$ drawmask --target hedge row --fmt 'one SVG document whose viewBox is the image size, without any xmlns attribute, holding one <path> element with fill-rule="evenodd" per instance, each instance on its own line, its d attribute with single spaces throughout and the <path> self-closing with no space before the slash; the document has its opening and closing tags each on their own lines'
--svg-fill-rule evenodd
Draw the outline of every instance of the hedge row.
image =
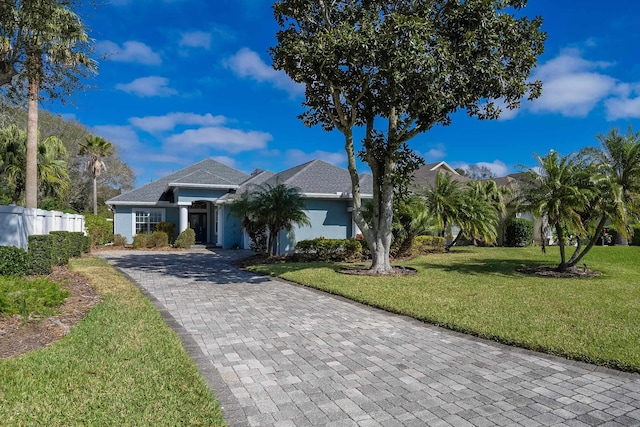
<svg viewBox="0 0 640 427">
<path fill-rule="evenodd" d="M 411 255 L 415 257 L 421 255 L 431 253 L 444 252 L 445 248 L 445 238 L 440 236 L 434 236 L 424 235 L 415 237 L 411 250 Z"/>
<path fill-rule="evenodd" d="M 54 231 L 47 235 L 33 235 L 28 237 L 28 252 L 14 247 L 0 247 L 0 275 L 4 276 L 13 275 L 21 276 L 27 274 L 42 275 L 51 274 L 54 265 L 67 265 L 70 257 L 80 257 L 82 253 L 87 253 L 89 249 L 89 238 L 80 232 Z"/>
<path fill-rule="evenodd" d="M 299 241 L 295 248 L 294 254 L 302 260 L 309 261 L 347 261 L 360 260 L 362 257 L 362 246 L 361 242 L 355 239 L 334 239 L 318 238 L 316 239 Z"/>
</svg>

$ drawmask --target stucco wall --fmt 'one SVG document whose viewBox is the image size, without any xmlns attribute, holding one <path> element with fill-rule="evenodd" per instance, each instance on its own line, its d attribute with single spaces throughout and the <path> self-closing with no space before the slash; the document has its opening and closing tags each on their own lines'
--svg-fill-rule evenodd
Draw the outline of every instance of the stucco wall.
<svg viewBox="0 0 640 427">
<path fill-rule="evenodd" d="M 227 193 L 226 190 L 203 189 L 189 188 L 182 188 L 177 191 L 177 202 L 180 203 L 199 201 L 215 201 Z"/>
<path fill-rule="evenodd" d="M 114 234 L 119 234 L 126 238 L 128 243 L 132 243 L 133 239 L 132 220 L 132 207 L 128 206 L 115 206 L 114 217 Z"/>
<path fill-rule="evenodd" d="M 352 237 L 352 213 L 347 210 L 350 201 L 345 199 L 331 200 L 309 199 L 306 202 L 307 209 L 305 211 L 312 225 L 300 227 L 294 226 L 293 233 L 281 232 L 279 238 L 279 253 L 291 253 L 295 247 L 295 243 L 302 240 L 312 239 L 320 237 L 335 239 L 343 239 Z"/>
</svg>

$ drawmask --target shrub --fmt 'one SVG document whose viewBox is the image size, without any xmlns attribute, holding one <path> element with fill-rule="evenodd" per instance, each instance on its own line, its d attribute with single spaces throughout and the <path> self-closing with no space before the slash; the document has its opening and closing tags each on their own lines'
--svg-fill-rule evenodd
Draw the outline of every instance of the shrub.
<svg viewBox="0 0 640 427">
<path fill-rule="evenodd" d="M 415 257 L 421 255 L 430 253 L 445 252 L 445 238 L 440 236 L 435 236 L 423 235 L 415 237 L 413 244 L 411 248 L 411 255 Z"/>
<path fill-rule="evenodd" d="M 158 248 L 165 247 L 169 245 L 167 232 L 162 231 L 155 231 L 148 237 L 147 242 L 148 247 L 153 247 Z"/>
<path fill-rule="evenodd" d="M 640 225 L 636 225 L 631 227 L 632 236 L 630 240 L 630 245 L 636 246 L 640 246 Z"/>
<path fill-rule="evenodd" d="M 531 245 L 533 240 L 533 225 L 532 221 L 522 218 L 511 218 L 506 221 L 505 228 L 505 238 L 504 245 L 510 247 L 523 247 Z"/>
<path fill-rule="evenodd" d="M 18 276 L 22 276 L 28 273 L 28 253 L 22 249 L 11 246 L 0 246 L 0 276 L 8 276 L 13 275 Z"/>
<path fill-rule="evenodd" d="M 30 274 L 39 275 L 46 275 L 52 273 L 54 255 L 53 257 L 53 236 L 49 235 L 32 235 L 28 237 L 28 249 Z"/>
<path fill-rule="evenodd" d="M 115 234 L 113 240 L 114 247 L 115 246 L 119 247 L 123 247 L 125 246 L 127 242 L 125 237 L 119 234 Z"/>
<path fill-rule="evenodd" d="M 354 260 L 358 260 L 362 258 L 362 246 L 359 240 L 353 239 L 328 239 L 320 237 L 315 239 L 301 241 L 296 244 L 295 251 L 296 256 L 304 260 L 337 261 L 337 262 Z"/>
<path fill-rule="evenodd" d="M 168 241 L 172 243 L 175 241 L 176 235 L 176 228 L 175 224 L 170 222 L 164 221 L 165 222 L 160 222 L 156 224 L 156 231 L 162 232 L 166 233 L 168 237 Z"/>
<path fill-rule="evenodd" d="M 195 244 L 195 232 L 192 228 L 188 228 L 181 232 L 177 238 L 174 243 L 174 247 L 187 249 L 191 247 L 191 246 Z"/>
<path fill-rule="evenodd" d="M 88 253 L 90 248 L 89 237 L 82 232 L 70 232 L 69 235 L 70 242 L 69 253 L 70 257 L 76 258 L 80 257 L 84 253 Z"/>
<path fill-rule="evenodd" d="M 70 242 L 69 232 L 65 231 L 53 231 L 49 233 L 52 237 L 53 249 L 53 261 L 54 265 L 67 265 L 69 261 L 70 254 L 71 240 Z"/>
<path fill-rule="evenodd" d="M 615 246 L 615 245 L 620 243 L 620 236 L 617 230 L 613 228 L 609 227 L 606 227 L 607 233 L 605 237 L 606 237 L 606 244 L 609 246 Z"/>
<path fill-rule="evenodd" d="M 61 289 L 59 284 L 45 278 L 38 278 L 34 280 L 0 278 L 0 309 L 0 313 L 7 315 L 21 314 L 26 319 L 30 314 L 45 315 L 55 314 L 58 308 L 71 293 L 67 290 Z"/>
<path fill-rule="evenodd" d="M 103 245 L 112 241 L 113 235 L 113 223 L 109 221 L 105 218 L 99 215 L 85 214 L 85 224 L 90 240 L 91 247 L 95 247 L 97 245 Z"/>
<path fill-rule="evenodd" d="M 148 246 L 148 242 L 150 235 L 145 233 L 139 233 L 134 236 L 133 241 L 133 247 L 134 249 L 147 248 Z"/>
</svg>

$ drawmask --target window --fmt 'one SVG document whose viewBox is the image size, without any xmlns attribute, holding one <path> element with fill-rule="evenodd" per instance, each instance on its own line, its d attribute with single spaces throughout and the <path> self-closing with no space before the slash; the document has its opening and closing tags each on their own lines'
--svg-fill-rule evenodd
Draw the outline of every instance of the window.
<svg viewBox="0 0 640 427">
<path fill-rule="evenodd" d="M 157 223 L 162 222 L 163 220 L 163 210 L 135 210 L 135 234 L 144 233 L 149 233 L 155 231 Z"/>
</svg>

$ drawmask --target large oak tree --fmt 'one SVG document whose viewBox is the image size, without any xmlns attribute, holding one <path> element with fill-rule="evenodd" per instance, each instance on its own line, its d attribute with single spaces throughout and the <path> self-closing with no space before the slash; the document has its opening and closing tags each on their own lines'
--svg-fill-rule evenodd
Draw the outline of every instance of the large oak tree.
<svg viewBox="0 0 640 427">
<path fill-rule="evenodd" d="M 543 49 L 545 35 L 541 30 L 541 18 L 530 19 L 521 15 L 527 0 L 278 0 L 274 6 L 274 14 L 281 29 L 277 34 L 278 45 L 272 49 L 274 68 L 285 71 L 295 81 L 306 85 L 305 113 L 300 116 L 307 126 L 320 125 L 327 131 L 336 129 L 344 134 L 354 202 L 354 218 L 372 250 L 372 272 L 380 273 L 390 272 L 389 251 L 391 243 L 394 187 L 410 176 L 419 163 L 407 143 L 414 137 L 438 124 L 449 125 L 450 115 L 461 109 L 481 119 L 497 118 L 502 108 L 517 108 L 522 97 L 535 98 L 540 95 L 541 83 L 528 78 Z M 361 196 L 355 153 L 371 167 L 374 181 L 372 220 L 367 224 L 361 213 Z M 361 150 L 356 144 L 353 130 L 359 126 L 364 133 Z"/>
</svg>

